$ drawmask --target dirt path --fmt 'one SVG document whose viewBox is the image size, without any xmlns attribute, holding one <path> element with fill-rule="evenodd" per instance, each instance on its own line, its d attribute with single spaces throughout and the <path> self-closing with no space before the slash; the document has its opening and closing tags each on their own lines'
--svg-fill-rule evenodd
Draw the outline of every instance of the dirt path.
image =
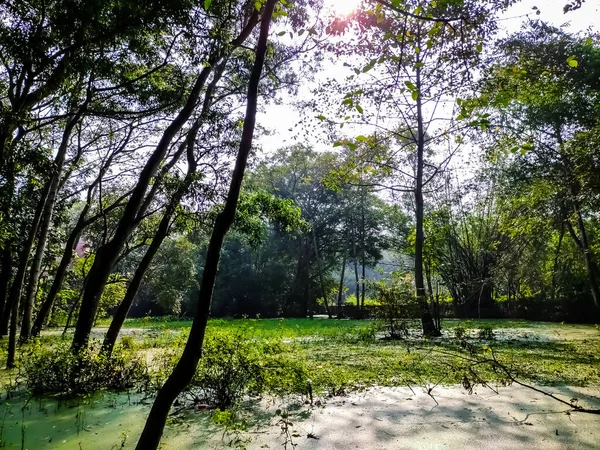
<svg viewBox="0 0 600 450">
<path fill-rule="evenodd" d="M 594 449 L 600 447 L 600 415 L 565 412 L 567 408 L 553 400 L 523 387 L 501 387 L 498 394 L 480 387 L 471 396 L 461 387 L 438 387 L 432 392 L 436 400 L 426 394 L 424 389 L 415 389 L 414 393 L 408 388 L 373 388 L 362 394 L 329 400 L 323 407 L 306 408 L 293 414 L 291 430 L 300 436 L 293 439 L 297 449 L 530 449 Z M 283 448 L 284 438 L 274 418 L 268 427 L 256 428 L 246 435 L 252 439 L 247 449 Z M 548 389 L 568 400 L 574 397 L 580 398 L 580 404 L 600 409 L 599 389 L 563 387 Z M 173 442 L 168 448 L 186 448 L 183 442 Z M 267 409 L 272 414 L 284 405 L 274 404 Z M 307 416 L 309 410 L 311 415 L 303 421 L 298 414 Z"/>
</svg>

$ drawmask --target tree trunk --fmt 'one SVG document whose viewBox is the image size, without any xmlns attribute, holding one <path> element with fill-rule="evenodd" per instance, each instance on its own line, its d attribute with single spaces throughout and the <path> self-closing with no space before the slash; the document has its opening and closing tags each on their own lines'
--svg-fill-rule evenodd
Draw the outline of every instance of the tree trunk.
<svg viewBox="0 0 600 450">
<path fill-rule="evenodd" d="M 429 307 L 424 283 L 423 264 L 424 231 L 423 227 L 424 213 L 423 184 L 424 162 L 425 134 L 423 121 L 422 104 L 421 79 L 421 67 L 416 67 L 416 86 L 418 90 L 417 105 L 417 120 L 418 124 L 417 149 L 417 171 L 415 191 L 416 221 L 415 262 L 415 283 L 417 299 L 421 315 L 422 327 L 424 335 L 436 335 L 440 333 L 435 327 Z"/>
<path fill-rule="evenodd" d="M 364 311 L 365 305 L 366 275 L 366 251 L 365 244 L 366 240 L 365 213 L 364 205 L 365 201 L 365 197 L 364 188 L 361 188 L 361 255 L 362 277 L 361 283 L 362 287 L 361 300 L 361 310 Z"/>
<path fill-rule="evenodd" d="M 197 121 L 186 139 L 188 149 L 187 156 L 188 168 L 186 176 L 176 191 L 171 198 L 153 239 L 137 269 L 129 285 L 125 296 L 123 300 L 119 305 L 106 334 L 102 347 L 102 351 L 107 357 L 111 355 L 118 336 L 135 298 L 146 273 L 151 263 L 165 238 L 168 236 L 171 221 L 182 198 L 186 194 L 194 179 L 197 167 L 197 163 L 195 159 L 194 152 L 195 142 L 199 124 Z"/>
<path fill-rule="evenodd" d="M 293 314 L 302 313 L 304 318 L 308 316 L 308 304 L 303 297 L 299 293 L 303 287 L 304 272 L 306 271 L 306 261 L 305 263 L 306 246 L 303 241 L 305 239 L 301 239 L 300 253 L 299 253 L 295 277 L 288 296 L 287 305 L 288 310 Z M 299 310 L 295 309 L 300 306 Z"/>
<path fill-rule="evenodd" d="M 357 311 L 361 311 L 360 304 L 360 283 L 358 267 L 358 258 L 356 246 L 356 229 L 353 225 L 353 243 L 352 241 L 353 249 L 353 257 L 354 269 L 356 289 L 356 305 Z"/>
<path fill-rule="evenodd" d="M 7 298 L 9 290 L 10 282 L 12 277 L 13 267 L 13 257 L 12 242 L 7 242 L 2 252 L 2 271 L 0 275 L 0 318 L 4 312 L 5 308 L 7 304 Z M 8 312 L 4 314 L 9 314 Z"/>
<path fill-rule="evenodd" d="M 220 255 L 223 241 L 234 219 L 247 160 L 251 150 L 256 118 L 258 88 L 266 54 L 270 23 L 277 0 L 267 0 L 264 7 L 260 35 L 256 52 L 256 57 L 249 81 L 247 107 L 240 146 L 226 202 L 225 207 L 216 220 L 208 247 L 196 313 L 188 339 L 182 355 L 169 378 L 159 391 L 137 445 L 136 450 L 154 450 L 158 447 L 172 403 L 192 378 L 202 354 L 202 345 L 207 324 Z"/>
<path fill-rule="evenodd" d="M 60 262 L 56 272 L 48 295 L 42 304 L 34 322 L 31 333 L 34 337 L 39 335 L 51 310 L 58 293 L 60 292 L 68 268 L 72 259 L 78 243 L 82 227 L 76 226 L 72 231 L 68 239 Z"/>
<path fill-rule="evenodd" d="M 98 249 L 96 257 L 89 274 L 89 281 L 83 296 L 72 344 L 72 351 L 76 354 L 79 350 L 87 345 L 101 297 L 104 290 L 109 276 L 125 243 L 139 222 L 135 219 L 139 216 L 140 209 L 145 205 L 144 198 L 151 180 L 155 174 L 168 151 L 171 143 L 175 136 L 183 127 L 195 110 L 202 90 L 209 76 L 222 59 L 223 55 L 217 53 L 208 60 L 196 81 L 189 95 L 185 105 L 163 134 L 155 150 L 148 160 L 140 175 L 137 183 L 128 202 L 112 239 L 104 245 Z M 235 40 L 230 43 L 228 50 L 239 47 L 249 36 L 258 20 L 257 14 L 253 13 L 246 26 Z"/>
<path fill-rule="evenodd" d="M 136 218 L 144 202 L 144 197 L 151 180 L 165 156 L 175 135 L 179 132 L 194 111 L 201 91 L 216 61 L 211 61 L 210 65 L 204 68 L 197 80 L 188 98 L 187 103 L 165 131 L 158 145 L 141 172 L 139 179 L 126 206 L 113 238 L 97 250 L 96 257 L 89 273 L 89 280 L 84 292 L 72 344 L 72 352 L 77 353 L 87 345 L 96 315 L 100 300 L 111 272 L 125 243 L 137 225 Z"/>
<path fill-rule="evenodd" d="M 128 195 L 124 195 L 100 213 L 88 219 L 87 214 L 91 207 L 94 194 L 97 188 L 116 155 L 126 147 L 133 130 L 131 129 L 128 137 L 124 140 L 123 144 L 108 157 L 99 171 L 98 175 L 88 188 L 86 202 L 79 216 L 78 220 L 67 241 L 61 260 L 58 267 L 50 290 L 47 297 L 43 302 L 34 323 L 32 330 L 32 336 L 38 336 L 54 304 L 56 297 L 61 290 L 68 267 L 72 259 L 82 231 L 111 210 L 121 205 L 122 200 Z"/>
<path fill-rule="evenodd" d="M 344 250 L 342 264 L 340 279 L 338 291 L 337 310 L 337 317 L 342 318 L 344 317 L 342 301 L 343 299 L 343 294 L 345 271 L 347 258 L 348 248 L 348 239 L 346 238 L 344 245 Z"/>
<path fill-rule="evenodd" d="M 567 226 L 571 235 L 583 254 L 588 274 L 588 279 L 593 300 L 596 309 L 600 309 L 600 289 L 598 281 L 599 270 L 592 256 L 584 221 L 576 199 L 573 205 L 576 217 L 578 231 L 580 232 L 578 237 L 570 222 L 567 222 Z"/>
<path fill-rule="evenodd" d="M 319 256 L 318 245 L 315 230 L 314 232 L 314 227 L 311 227 L 312 233 L 313 244 L 315 251 L 315 256 L 317 263 L 317 268 L 319 277 L 320 285 L 327 313 L 329 318 L 332 318 L 332 315 L 329 306 L 327 298 L 327 294 L 325 286 L 322 268 L 321 261 Z"/>
<path fill-rule="evenodd" d="M 58 193 L 61 176 L 72 131 L 81 117 L 83 109 L 70 119 L 65 128 L 60 146 L 55 159 L 55 168 L 50 183 L 48 194 L 44 203 L 42 219 L 39 227 L 37 248 L 32 263 L 30 271 L 29 281 L 26 292 L 24 310 L 20 336 L 20 340 L 24 342 L 28 340 L 31 334 L 31 328 L 33 311 L 37 289 L 41 272 L 41 267 L 53 214 L 56 198 Z"/>
<path fill-rule="evenodd" d="M 22 289 L 24 282 L 30 255 L 39 226 L 43 210 L 43 206 L 48 195 L 49 183 L 47 183 L 43 190 L 42 194 L 29 229 L 29 235 L 24 243 L 19 256 L 19 264 L 10 291 L 7 304 L 5 308 L 5 313 L 2 318 L 2 324 L 8 323 L 8 312 L 10 311 L 11 318 L 10 320 L 9 339 L 7 362 L 7 368 L 13 368 L 14 364 L 16 341 L 16 332 L 18 324 L 18 315 Z"/>
</svg>

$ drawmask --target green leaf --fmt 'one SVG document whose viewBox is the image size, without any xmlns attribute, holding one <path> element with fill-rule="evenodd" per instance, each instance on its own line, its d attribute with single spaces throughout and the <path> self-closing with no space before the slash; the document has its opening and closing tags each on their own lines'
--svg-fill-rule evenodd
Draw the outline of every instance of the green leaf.
<svg viewBox="0 0 600 450">
<path fill-rule="evenodd" d="M 363 108 L 359 105 L 357 103 L 356 108 L 356 110 L 361 114 L 363 114 Z"/>
<path fill-rule="evenodd" d="M 325 121 L 326 119 L 327 118 L 323 115 L 321 115 L 317 116 L 318 119 L 322 121 Z"/>
<path fill-rule="evenodd" d="M 204 10 L 207 11 L 208 11 L 212 3 L 212 0 L 205 0 L 204 3 Z"/>
<path fill-rule="evenodd" d="M 260 11 L 260 10 L 262 6 L 262 2 L 260 1 L 255 1 L 254 5 L 256 10 L 259 11 Z"/>
<path fill-rule="evenodd" d="M 415 90 L 416 91 L 412 91 L 412 99 L 416 102 L 419 97 L 419 92 Z"/>
<path fill-rule="evenodd" d="M 416 91 L 417 89 L 415 85 L 410 81 L 405 81 L 405 85 L 408 86 L 406 87 L 412 91 Z"/>
<path fill-rule="evenodd" d="M 578 66 L 578 62 L 575 58 L 574 56 L 570 56 L 567 60 L 568 65 L 573 68 L 577 68 Z"/>
<path fill-rule="evenodd" d="M 481 53 L 483 49 L 483 45 L 480 43 L 481 44 L 477 44 L 476 48 L 477 52 Z"/>
<path fill-rule="evenodd" d="M 286 34 L 286 31 L 282 31 L 278 33 L 278 36 L 282 36 Z"/>
</svg>

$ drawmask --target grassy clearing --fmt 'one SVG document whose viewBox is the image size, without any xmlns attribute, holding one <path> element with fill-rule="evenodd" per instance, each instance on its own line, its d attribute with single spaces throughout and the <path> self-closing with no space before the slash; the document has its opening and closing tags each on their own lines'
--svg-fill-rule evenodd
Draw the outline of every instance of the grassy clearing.
<svg viewBox="0 0 600 450">
<path fill-rule="evenodd" d="M 270 392 L 284 393 L 289 385 L 294 385 L 294 393 L 305 390 L 305 382 L 298 382 L 299 376 L 308 379 L 317 393 L 336 394 L 350 391 L 374 384 L 386 386 L 471 383 L 483 380 L 490 382 L 503 382 L 505 378 L 489 364 L 473 364 L 463 358 L 486 359 L 492 349 L 499 360 L 521 379 L 541 384 L 587 385 L 600 386 L 600 365 L 597 360 L 600 350 L 600 332 L 592 326 L 529 322 L 521 320 L 445 320 L 443 326 L 446 331 L 442 338 L 422 339 L 416 333 L 406 340 L 394 341 L 383 340 L 374 321 L 312 319 L 260 319 L 230 320 L 216 319 L 209 322 L 207 338 L 225 337 L 238 340 L 240 349 L 250 343 L 256 361 L 263 361 Z M 156 374 L 155 386 L 160 385 L 185 345 L 191 321 L 146 319 L 128 320 L 117 351 L 143 357 Z M 42 337 L 38 347 L 64 348 L 66 343 L 59 335 L 48 333 Z M 499 339 L 485 340 L 476 338 L 480 328 L 493 329 Z M 5 387 L 18 372 L 3 372 Z M 469 329 L 465 339 L 455 339 L 456 331 Z M 20 351 L 24 359 L 32 347 L 23 346 Z M 286 372 L 293 370 L 295 379 L 291 381 Z M 103 329 L 96 329 L 97 337 L 102 335 Z M 571 333 L 578 338 L 569 339 Z"/>
<path fill-rule="evenodd" d="M 600 385 L 600 332 L 593 326 L 511 320 L 444 320 L 443 327 L 447 332 L 444 338 L 430 340 L 415 338 L 405 341 L 387 341 L 374 338 L 374 322 L 353 320 L 301 319 L 270 319 L 230 320 L 216 319 L 209 322 L 208 335 L 223 333 L 242 333 L 245 339 L 261 342 L 281 340 L 286 344 L 281 347 L 285 357 L 296 363 L 305 365 L 308 375 L 316 387 L 331 393 L 373 384 L 389 386 L 412 384 L 448 384 L 463 383 L 465 376 L 475 377 L 470 365 L 460 358 L 467 353 L 454 336 L 454 330 L 460 328 L 473 330 L 471 335 L 476 337 L 478 329 L 491 327 L 496 335 L 503 335 L 504 339 L 492 340 L 466 339 L 476 357 L 486 357 L 484 347 L 493 349 L 499 359 L 525 380 L 543 384 Z M 179 348 L 185 343 L 190 322 L 135 319 L 127 322 L 126 327 L 147 330 L 135 336 L 133 345 L 137 349 Z M 475 368 L 476 374 L 485 380 L 502 381 L 503 377 L 490 366 L 485 364 Z M 571 332 L 579 333 L 583 338 L 573 340 L 567 339 Z"/>
</svg>

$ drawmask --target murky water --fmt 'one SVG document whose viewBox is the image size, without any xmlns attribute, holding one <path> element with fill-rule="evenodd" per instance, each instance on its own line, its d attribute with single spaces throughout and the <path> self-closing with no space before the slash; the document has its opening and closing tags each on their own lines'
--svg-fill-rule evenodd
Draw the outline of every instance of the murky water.
<svg viewBox="0 0 600 450">
<path fill-rule="evenodd" d="M 100 394 L 87 399 L 68 400 L 53 398 L 28 399 L 21 395 L 5 402 L 0 408 L 0 447 L 7 449 L 28 449 L 103 450 L 127 448 L 134 448 L 143 427 L 153 399 L 136 394 Z M 170 417 L 163 440 L 163 449 L 198 448 L 216 448 L 227 445 L 227 438 L 223 439 L 223 430 L 212 421 L 210 412 L 202 411 L 195 411 Z"/>
</svg>

